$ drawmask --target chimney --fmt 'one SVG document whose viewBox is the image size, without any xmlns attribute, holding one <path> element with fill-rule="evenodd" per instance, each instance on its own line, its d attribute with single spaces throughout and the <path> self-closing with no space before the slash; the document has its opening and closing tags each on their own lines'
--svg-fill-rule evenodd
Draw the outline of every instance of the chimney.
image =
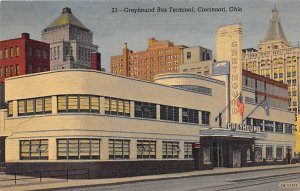
<svg viewBox="0 0 300 191">
<path fill-rule="evenodd" d="M 28 33 L 22 33 L 21 36 L 22 39 L 29 39 L 30 38 L 30 34 Z"/>
</svg>

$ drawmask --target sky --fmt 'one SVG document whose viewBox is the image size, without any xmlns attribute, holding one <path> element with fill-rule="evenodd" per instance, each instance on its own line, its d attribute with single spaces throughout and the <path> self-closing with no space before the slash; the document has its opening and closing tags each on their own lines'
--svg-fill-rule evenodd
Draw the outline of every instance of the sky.
<svg viewBox="0 0 300 191">
<path fill-rule="evenodd" d="M 63 8 L 68 7 L 72 8 L 72 13 L 88 28 L 92 31 L 94 36 L 93 43 L 99 46 L 98 50 L 102 55 L 102 66 L 109 72 L 109 62 L 110 56 L 122 54 L 122 49 L 126 41 L 128 44 L 128 48 L 134 51 L 144 51 L 147 47 L 147 39 L 153 37 L 159 40 L 169 40 L 175 43 L 175 45 L 200 46 L 210 49 L 215 50 L 215 41 L 217 28 L 223 25 L 238 23 L 243 23 L 243 48 L 257 48 L 259 41 L 263 39 L 269 23 L 272 8 L 276 5 L 284 32 L 288 40 L 295 46 L 299 45 L 300 37 L 300 0 L 208 0 L 170 0 L 166 1 L 150 0 L 126 1 L 128 0 L 78 1 L 73 1 L 0 1 L 0 40 L 19 38 L 22 32 L 30 33 L 31 38 L 37 40 L 41 40 L 41 31 L 45 28 L 56 18 L 60 15 Z M 154 7 L 157 11 L 157 7 L 166 8 L 172 7 L 177 8 L 188 8 L 193 7 L 197 10 L 198 7 L 212 8 L 213 7 L 225 7 L 228 12 L 200 12 L 196 11 L 191 13 L 176 13 L 172 12 L 160 13 L 156 11 L 153 13 L 140 13 L 112 12 L 113 8 L 122 9 L 127 8 L 131 9 L 138 8 L 144 9 Z M 235 7 L 242 10 L 238 12 L 230 12 L 229 7 Z"/>
</svg>

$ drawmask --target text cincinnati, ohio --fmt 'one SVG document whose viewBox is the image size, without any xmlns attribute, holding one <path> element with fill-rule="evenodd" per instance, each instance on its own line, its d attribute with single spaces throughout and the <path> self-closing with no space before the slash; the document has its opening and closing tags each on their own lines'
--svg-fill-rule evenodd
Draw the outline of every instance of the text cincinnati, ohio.
<svg viewBox="0 0 300 191">
<path fill-rule="evenodd" d="M 112 12 L 118 12 L 118 11 L 122 12 L 131 13 L 155 13 L 153 12 L 160 13 L 183 13 L 187 13 L 192 12 L 190 13 L 197 12 L 241 12 L 243 8 L 239 7 L 189 7 L 183 8 L 167 7 L 161 7 L 143 8 L 139 8 L 141 7 L 135 8 L 130 8 L 126 7 L 122 9 L 119 9 L 113 8 L 114 11 Z"/>
</svg>

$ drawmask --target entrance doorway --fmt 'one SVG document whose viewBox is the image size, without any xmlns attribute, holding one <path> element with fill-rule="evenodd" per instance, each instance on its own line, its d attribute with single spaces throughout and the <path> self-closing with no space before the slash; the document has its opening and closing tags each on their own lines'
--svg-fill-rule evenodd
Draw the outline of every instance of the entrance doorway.
<svg viewBox="0 0 300 191">
<path fill-rule="evenodd" d="M 223 142 L 219 141 L 221 142 L 214 142 L 213 145 L 213 161 L 214 167 L 224 167 L 224 163 L 223 150 L 224 149 L 223 146 Z"/>
<path fill-rule="evenodd" d="M 235 148 L 237 149 L 233 149 L 233 167 L 241 167 L 241 149 L 239 148 Z"/>
</svg>

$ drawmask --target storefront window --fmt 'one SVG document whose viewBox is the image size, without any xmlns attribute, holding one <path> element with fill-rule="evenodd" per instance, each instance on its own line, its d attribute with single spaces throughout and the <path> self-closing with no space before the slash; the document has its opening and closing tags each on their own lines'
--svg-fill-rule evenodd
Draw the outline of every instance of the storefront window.
<svg viewBox="0 0 300 191">
<path fill-rule="evenodd" d="M 86 138 L 78 139 L 73 138 L 71 139 L 58 139 L 57 142 L 57 159 L 73 160 L 100 159 L 100 139 L 84 139 Z"/>
<path fill-rule="evenodd" d="M 203 150 L 203 159 L 204 163 L 210 163 L 211 162 L 210 157 L 210 147 L 204 147 Z"/>
<path fill-rule="evenodd" d="M 163 158 L 178 158 L 179 156 L 180 149 L 179 146 L 179 142 L 167 142 L 163 141 L 163 145 L 161 146 L 163 146 L 162 150 Z"/>
<path fill-rule="evenodd" d="M 271 146 L 267 146 L 266 149 L 266 160 L 273 160 L 273 147 Z"/>
<path fill-rule="evenodd" d="M 48 140 L 44 139 L 46 140 L 21 140 L 20 143 L 20 160 L 48 160 Z"/>
<path fill-rule="evenodd" d="M 276 150 L 276 159 L 279 160 L 283 160 L 283 147 L 277 147 Z"/>
<path fill-rule="evenodd" d="M 138 140 L 137 143 L 137 156 L 138 160 L 140 158 L 156 158 L 156 141 L 142 140 Z"/>
<path fill-rule="evenodd" d="M 193 152 L 192 151 L 193 147 L 193 143 L 191 143 L 185 142 L 184 145 L 184 152 L 185 158 L 193 158 Z"/>
<path fill-rule="evenodd" d="M 129 155 L 130 149 L 129 151 L 130 146 L 130 142 L 129 140 L 111 139 L 109 141 L 109 159 L 129 159 Z"/>
<path fill-rule="evenodd" d="M 262 161 L 262 147 L 255 147 L 255 160 L 258 161 Z"/>
<path fill-rule="evenodd" d="M 247 148 L 246 155 L 247 153 L 247 159 L 246 157 L 247 161 L 251 161 L 251 148 Z"/>
</svg>

